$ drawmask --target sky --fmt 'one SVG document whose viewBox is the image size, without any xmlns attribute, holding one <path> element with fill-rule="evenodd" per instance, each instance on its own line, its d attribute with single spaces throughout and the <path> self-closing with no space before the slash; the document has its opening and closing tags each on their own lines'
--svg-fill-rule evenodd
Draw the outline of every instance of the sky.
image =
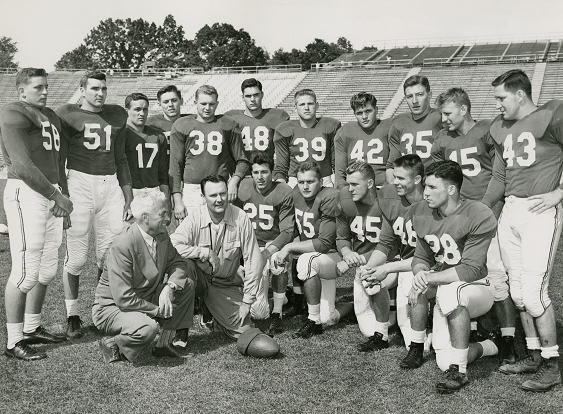
<svg viewBox="0 0 563 414">
<path fill-rule="evenodd" d="M 94 1 L 76 0 L 0 0 L 0 36 L 8 36 L 17 42 L 19 51 L 15 59 L 21 67 L 32 66 L 53 70 L 54 64 L 64 53 L 80 45 L 91 29 L 107 18 L 140 18 L 161 25 L 168 14 L 172 14 L 178 24 L 183 26 L 187 38 L 192 39 L 197 31 L 206 24 L 229 23 L 237 29 L 244 28 L 255 40 L 257 45 L 264 47 L 271 54 L 278 49 L 302 49 L 316 37 L 332 43 L 344 35 L 357 50 L 369 45 L 389 47 L 441 39 L 443 44 L 459 43 L 461 38 L 473 39 L 480 43 L 496 42 L 500 39 L 510 40 L 556 38 L 563 38 L 563 0 L 427 0 L 423 1 L 403 0 L 163 0 L 98 0 Z"/>
</svg>

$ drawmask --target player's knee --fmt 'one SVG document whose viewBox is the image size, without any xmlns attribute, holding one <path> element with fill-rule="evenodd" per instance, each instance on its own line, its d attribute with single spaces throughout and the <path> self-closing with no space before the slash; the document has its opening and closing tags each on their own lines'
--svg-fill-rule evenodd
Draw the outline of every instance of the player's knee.
<svg viewBox="0 0 563 414">
<path fill-rule="evenodd" d="M 520 311 L 524 311 L 524 303 L 522 294 L 522 290 L 511 285 L 510 288 L 510 296 L 512 299 L 516 308 Z"/>
<path fill-rule="evenodd" d="M 500 283 L 495 283 L 494 288 L 495 288 L 494 295 L 494 301 L 496 302 L 500 302 L 506 300 L 509 296 L 509 287 L 507 282 L 498 282 Z"/>
<path fill-rule="evenodd" d="M 540 296 L 536 294 L 528 294 L 524 293 L 523 298 L 523 304 L 525 309 L 532 317 L 536 318 L 542 315 L 546 309 L 550 306 L 551 302 L 550 298 L 546 295 L 540 299 Z"/>
<path fill-rule="evenodd" d="M 49 268 L 49 272 L 40 272 L 38 280 L 38 282 L 46 286 L 47 286 L 55 279 L 57 267 L 55 265 L 54 268 Z"/>
<path fill-rule="evenodd" d="M 450 350 L 448 349 L 444 349 L 440 350 L 436 350 L 436 362 L 440 370 L 445 371 L 449 368 L 451 360 L 450 355 Z"/>
<path fill-rule="evenodd" d="M 64 269 L 68 273 L 74 275 L 80 275 L 83 269 L 86 262 L 86 255 L 73 255 L 68 257 Z"/>
<path fill-rule="evenodd" d="M 21 280 L 21 275 L 11 274 L 9 281 L 11 283 L 23 293 L 28 293 L 36 285 L 38 281 L 38 277 L 31 277 L 28 275 Z"/>
<path fill-rule="evenodd" d="M 297 275 L 300 280 L 304 281 L 313 277 L 318 273 L 316 269 L 317 265 L 315 260 L 319 253 L 305 253 L 300 256 L 297 262 Z"/>
</svg>

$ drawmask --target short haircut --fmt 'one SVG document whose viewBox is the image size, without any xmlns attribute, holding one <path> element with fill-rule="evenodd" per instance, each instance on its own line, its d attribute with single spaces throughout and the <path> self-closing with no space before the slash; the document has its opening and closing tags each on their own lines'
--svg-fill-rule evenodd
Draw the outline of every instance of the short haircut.
<svg viewBox="0 0 563 414">
<path fill-rule="evenodd" d="M 266 153 L 262 152 L 255 152 L 251 155 L 250 159 L 250 163 L 251 167 L 255 164 L 263 165 L 266 164 L 269 166 L 271 172 L 273 172 L 274 168 L 274 161 L 272 157 Z"/>
<path fill-rule="evenodd" d="M 182 99 L 181 93 L 179 89 L 174 85 L 168 85 L 158 90 L 157 95 L 157 99 L 160 103 L 161 97 L 163 94 L 171 92 L 175 93 L 180 100 Z"/>
<path fill-rule="evenodd" d="M 205 195 L 204 186 L 205 188 L 206 183 L 210 182 L 213 183 L 218 183 L 223 182 L 227 187 L 227 181 L 223 176 L 216 174 L 211 174 L 202 179 L 200 186 L 202 194 Z"/>
<path fill-rule="evenodd" d="M 106 74 L 101 71 L 95 70 L 93 71 L 88 71 L 84 74 L 80 80 L 80 82 L 79 86 L 83 88 L 86 88 L 88 81 L 88 79 L 94 79 L 102 81 L 106 81 Z"/>
<path fill-rule="evenodd" d="M 136 193 L 130 205 L 131 211 L 133 215 L 136 220 L 140 220 L 144 214 L 149 214 L 153 208 L 156 203 L 160 201 L 166 203 L 167 199 L 164 193 L 157 189 L 146 189 Z"/>
<path fill-rule="evenodd" d="M 375 173 L 371 165 L 364 161 L 360 160 L 356 160 L 348 166 L 345 172 L 346 176 L 350 175 L 354 173 L 359 172 L 364 180 L 372 179 L 375 183 Z"/>
<path fill-rule="evenodd" d="M 23 68 L 17 73 L 16 78 L 16 90 L 21 86 L 30 84 L 30 79 L 34 77 L 47 77 L 48 75 L 44 69 L 40 68 L 34 68 L 28 67 L 30 68 Z"/>
<path fill-rule="evenodd" d="M 262 83 L 258 80 L 254 78 L 250 78 L 244 80 L 241 85 L 241 91 L 244 93 L 245 88 L 250 88 L 257 87 L 262 93 Z"/>
<path fill-rule="evenodd" d="M 449 89 L 445 92 L 441 93 L 436 100 L 436 105 L 438 108 L 447 103 L 452 102 L 459 106 L 465 105 L 469 113 L 471 112 L 471 102 L 467 93 L 462 88 L 458 88 L 454 87 Z"/>
<path fill-rule="evenodd" d="M 217 101 L 218 97 L 218 93 L 215 87 L 214 87 L 210 85 L 203 85 L 197 89 L 195 93 L 195 99 L 197 100 L 200 94 L 205 94 L 210 96 L 214 96 Z"/>
<path fill-rule="evenodd" d="M 408 78 L 404 81 L 403 87 L 404 91 L 409 87 L 415 86 L 420 84 L 421 85 L 425 88 L 427 92 L 430 92 L 430 84 L 427 77 L 422 75 L 413 75 Z"/>
<path fill-rule="evenodd" d="M 294 101 L 296 102 L 299 97 L 304 96 L 309 96 L 313 98 L 316 104 L 317 101 L 315 92 L 311 89 L 306 88 L 298 91 L 294 94 Z"/>
<path fill-rule="evenodd" d="M 408 154 L 395 159 L 393 163 L 394 168 L 403 168 L 409 170 L 413 172 L 415 176 L 418 175 L 424 178 L 424 165 L 421 159 L 418 155 L 414 154 Z"/>
<path fill-rule="evenodd" d="M 463 173 L 460 165 L 456 162 L 449 160 L 446 161 L 440 161 L 430 165 L 426 171 L 426 177 L 433 175 L 438 178 L 440 178 L 449 183 L 456 186 L 459 193 L 463 182 Z"/>
<path fill-rule="evenodd" d="M 149 105 L 149 100 L 147 96 L 141 93 L 133 93 L 128 95 L 125 99 L 125 107 L 126 109 L 130 109 L 131 102 L 139 100 L 145 100 Z"/>
<path fill-rule="evenodd" d="M 493 87 L 504 85 L 504 89 L 514 94 L 519 90 L 524 91 L 528 97 L 528 98 L 532 99 L 532 86 L 530 81 L 528 77 L 525 72 L 520 69 L 514 69 L 506 72 L 501 75 L 495 79 L 492 83 Z"/>
<path fill-rule="evenodd" d="M 319 180 L 321 180 L 322 179 L 320 166 L 315 162 L 313 161 L 307 161 L 299 164 L 297 168 L 296 173 L 303 173 L 309 171 L 311 171 L 315 172 Z"/>
<path fill-rule="evenodd" d="M 364 107 L 370 104 L 375 108 L 377 105 L 377 100 L 375 96 L 369 93 L 365 92 L 361 92 L 352 96 L 350 100 L 350 105 L 354 112 L 359 109 Z"/>
</svg>

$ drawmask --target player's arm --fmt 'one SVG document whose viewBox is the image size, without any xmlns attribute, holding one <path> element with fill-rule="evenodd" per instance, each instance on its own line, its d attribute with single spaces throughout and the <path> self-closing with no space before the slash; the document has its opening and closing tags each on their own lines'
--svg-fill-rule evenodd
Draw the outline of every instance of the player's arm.
<svg viewBox="0 0 563 414">
<path fill-rule="evenodd" d="M 285 245 L 289 244 L 293 240 L 293 236 L 295 225 L 295 213 L 292 193 L 288 192 L 279 207 L 278 215 L 279 219 L 279 227 L 280 233 L 276 239 L 264 250 L 267 251 L 267 257 L 270 257 L 274 253 L 282 249 Z"/>
<path fill-rule="evenodd" d="M 366 263 L 366 258 L 353 250 L 353 240 L 355 236 L 350 227 L 350 221 L 344 212 L 342 210 L 336 219 L 336 247 L 346 265 L 350 267 L 357 267 Z"/>
<path fill-rule="evenodd" d="M 274 139 L 274 143 L 276 159 L 275 164 L 273 178 L 274 180 L 286 182 L 288 181 L 288 174 L 290 162 L 289 138 L 282 135 L 278 126 L 275 130 Z"/>
<path fill-rule="evenodd" d="M 331 169 L 334 174 L 336 172 L 335 167 L 335 155 L 334 140 L 337 133 L 341 128 L 341 124 L 342 123 L 338 122 L 335 129 L 328 135 L 327 140 L 327 150 L 329 150 L 331 155 Z"/>
<path fill-rule="evenodd" d="M 394 161 L 401 156 L 400 149 L 400 132 L 393 123 L 390 128 L 389 133 L 389 156 L 387 161 L 386 170 L 386 177 L 387 183 L 393 183 L 394 179 Z"/>
<path fill-rule="evenodd" d="M 238 190 L 238 186 L 249 170 L 249 162 L 245 153 L 242 141 L 241 129 L 239 125 L 235 123 L 235 127 L 231 131 L 228 137 L 229 148 L 232 159 L 236 162 L 236 166 L 232 176 L 229 180 L 228 185 L 228 192 L 229 200 L 234 200 L 237 198 Z"/>
<path fill-rule="evenodd" d="M 493 140 L 495 147 L 495 159 L 494 159 L 492 176 L 485 194 L 481 202 L 491 208 L 504 196 L 505 190 L 506 162 L 502 155 L 502 146 Z"/>
<path fill-rule="evenodd" d="M 344 137 L 342 134 L 342 127 L 336 135 L 334 142 L 334 156 L 335 158 L 334 167 L 336 183 L 337 188 L 340 189 L 347 185 L 346 180 L 346 176 L 345 172 L 348 166 L 347 153 L 347 149 L 345 148 Z"/>
<path fill-rule="evenodd" d="M 431 157 L 432 163 L 434 163 L 446 160 L 443 147 L 440 144 L 440 135 L 438 135 L 438 136 L 434 141 L 431 148 Z"/>
<path fill-rule="evenodd" d="M 117 177 L 123 193 L 125 201 L 125 204 L 123 214 L 123 220 L 130 220 L 133 216 L 130 207 L 131 201 L 133 200 L 132 183 L 128 162 L 125 150 L 126 144 L 127 129 L 124 125 L 115 140 L 115 146 L 114 155 L 117 172 Z"/>
<path fill-rule="evenodd" d="M 170 150 L 169 173 L 171 187 L 170 191 L 171 191 L 174 203 L 174 212 L 176 219 L 181 220 L 186 216 L 186 210 L 182 198 L 182 183 L 185 166 L 186 142 L 186 136 L 179 129 L 176 122 L 173 124 L 170 136 Z"/>
</svg>

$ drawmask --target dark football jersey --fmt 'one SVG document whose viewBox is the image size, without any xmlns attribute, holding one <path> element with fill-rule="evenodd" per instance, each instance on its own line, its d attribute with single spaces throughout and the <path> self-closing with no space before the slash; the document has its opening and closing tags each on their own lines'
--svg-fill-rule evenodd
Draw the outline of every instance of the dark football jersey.
<svg viewBox="0 0 563 414">
<path fill-rule="evenodd" d="M 409 259 L 414 255 L 417 239 L 416 234 L 413 228 L 411 210 L 411 203 L 404 197 L 398 195 L 394 184 L 386 184 L 378 193 L 378 198 L 379 204 L 382 214 L 382 228 L 380 236 L 380 241 L 376 248 L 388 256 L 397 246 L 401 260 Z"/>
<path fill-rule="evenodd" d="M 166 150 L 167 146 L 166 139 L 162 132 L 149 126 L 145 126 L 143 133 L 138 133 L 127 125 L 126 136 L 126 153 L 132 180 L 132 186 L 136 189 L 157 187 L 161 185 L 168 185 L 168 179 L 169 159 Z"/>
<path fill-rule="evenodd" d="M 223 115 L 217 115 L 213 121 L 208 123 L 199 121 L 193 117 L 186 117 L 178 119 L 174 124 L 171 133 L 171 143 L 170 166 L 169 174 L 172 180 L 172 193 L 182 192 L 182 180 L 186 183 L 199 184 L 203 178 L 211 174 L 218 174 L 228 179 L 232 175 L 236 175 L 243 179 L 248 169 L 248 162 L 242 145 L 239 126 L 235 120 Z M 236 162 L 236 169 L 232 168 Z"/>
<path fill-rule="evenodd" d="M 327 117 L 320 117 L 312 128 L 305 128 L 301 126 L 299 120 L 292 120 L 281 123 L 275 130 L 274 142 L 276 155 L 276 162 L 274 172 L 274 179 L 282 179 L 286 180 L 290 177 L 296 177 L 296 171 L 299 164 L 306 161 L 314 161 L 318 163 L 321 169 L 322 178 L 329 176 L 333 173 L 334 165 L 334 137 L 341 125 L 339 121 L 333 118 Z"/>
<path fill-rule="evenodd" d="M 167 143 L 167 153 L 169 157 L 170 151 L 170 133 L 174 122 L 167 119 L 165 117 L 163 114 L 158 114 L 153 116 L 152 116 L 147 119 L 146 126 L 150 126 L 157 129 L 163 133 L 166 139 Z M 187 116 L 194 117 L 194 115 L 188 114 L 181 114 L 180 117 L 185 117 Z"/>
<path fill-rule="evenodd" d="M 454 267 L 460 280 L 470 282 L 483 278 L 487 275 L 486 261 L 488 248 L 497 228 L 497 221 L 492 211 L 481 202 L 470 200 L 462 200 L 456 211 L 447 217 L 443 217 L 438 210 L 430 208 L 425 200 L 414 204 L 412 208 L 413 226 L 418 238 L 412 265 L 413 270 L 417 263 L 424 263 L 435 270 L 440 271 Z"/>
<path fill-rule="evenodd" d="M 344 125 L 338 132 L 334 140 L 335 150 L 335 167 L 336 183 L 338 188 L 343 188 L 346 184 L 346 169 L 353 161 L 360 160 L 368 162 L 374 170 L 375 174 L 375 185 L 380 186 L 384 185 L 386 181 L 385 172 L 389 155 L 389 151 L 388 136 L 390 127 L 392 123 L 392 119 L 379 121 L 370 129 L 364 129 L 355 120 Z"/>
<path fill-rule="evenodd" d="M 125 153 L 125 136 L 127 117 L 127 112 L 121 107 L 117 105 L 104 105 L 100 112 L 92 112 L 81 109 L 78 105 L 72 104 L 60 106 L 56 111 L 68 129 L 68 140 L 63 139 L 61 143 L 61 162 L 66 162 L 66 168 L 93 175 L 112 175 L 117 173 L 117 177 L 121 186 L 132 183 Z"/>
<path fill-rule="evenodd" d="M 464 178 L 460 193 L 462 197 L 474 200 L 481 201 L 486 191 L 492 175 L 492 169 L 495 151 L 493 141 L 489 133 L 491 122 L 490 120 L 481 120 L 476 123 L 468 132 L 465 136 L 457 131 L 449 131 L 446 129 L 441 130 L 437 135 L 434 141 L 432 149 L 432 162 L 448 160 L 456 161 L 462 168 Z"/>
<path fill-rule="evenodd" d="M 229 116 L 236 120 L 242 129 L 242 140 L 244 145 L 244 149 L 248 157 L 254 151 L 264 152 L 274 158 L 274 136 L 275 128 L 283 122 L 289 120 L 289 115 L 285 111 L 275 108 L 265 108 L 258 117 L 254 118 L 245 114 L 243 110 L 237 109 L 226 112 L 225 115 Z"/>
<path fill-rule="evenodd" d="M 312 240 L 315 250 L 322 253 L 335 250 L 336 230 L 336 218 L 338 214 L 338 209 L 337 205 L 339 190 L 332 188 L 323 187 L 313 200 L 305 200 L 296 186 L 293 190 L 293 195 L 295 210 L 295 219 L 301 241 Z"/>
<path fill-rule="evenodd" d="M 14 102 L 3 106 L 0 112 L 0 145 L 4 160 L 8 167 L 7 174 L 8 178 L 21 180 L 32 189 L 47 198 L 52 198 L 56 191 L 53 185 L 59 183 L 66 188 L 66 182 L 64 174 L 64 170 L 60 171 L 59 166 L 59 154 L 62 136 L 66 133 L 63 129 L 59 118 L 51 108 L 39 108 L 24 102 Z"/>
<path fill-rule="evenodd" d="M 241 183 L 239 187 L 237 204 L 241 206 L 249 217 L 254 227 L 259 246 L 264 247 L 270 243 L 280 250 L 285 245 L 292 241 L 295 224 L 293 198 L 292 194 L 293 190 L 287 184 L 279 182 L 273 182 L 272 188 L 264 194 L 260 193 L 256 188 L 252 178 L 245 178 Z"/>
<path fill-rule="evenodd" d="M 360 254 L 364 254 L 373 251 L 375 247 L 378 243 L 381 229 L 381 212 L 376 196 L 371 204 L 364 204 L 362 201 L 354 202 L 347 186 L 340 190 L 339 199 L 339 205 L 340 213 L 337 219 L 337 238 L 336 243 L 339 253 L 343 247 L 347 247 Z"/>
<path fill-rule="evenodd" d="M 434 138 L 438 132 L 442 129 L 441 114 L 439 110 L 432 108 L 426 116 L 418 119 L 414 119 L 412 113 L 403 113 L 394 118 L 389 133 L 389 141 L 390 153 L 387 164 L 387 168 L 393 168 L 393 162 L 398 158 L 407 154 L 417 154 L 422 160 L 425 167 L 431 165 L 431 150 Z"/>
</svg>

